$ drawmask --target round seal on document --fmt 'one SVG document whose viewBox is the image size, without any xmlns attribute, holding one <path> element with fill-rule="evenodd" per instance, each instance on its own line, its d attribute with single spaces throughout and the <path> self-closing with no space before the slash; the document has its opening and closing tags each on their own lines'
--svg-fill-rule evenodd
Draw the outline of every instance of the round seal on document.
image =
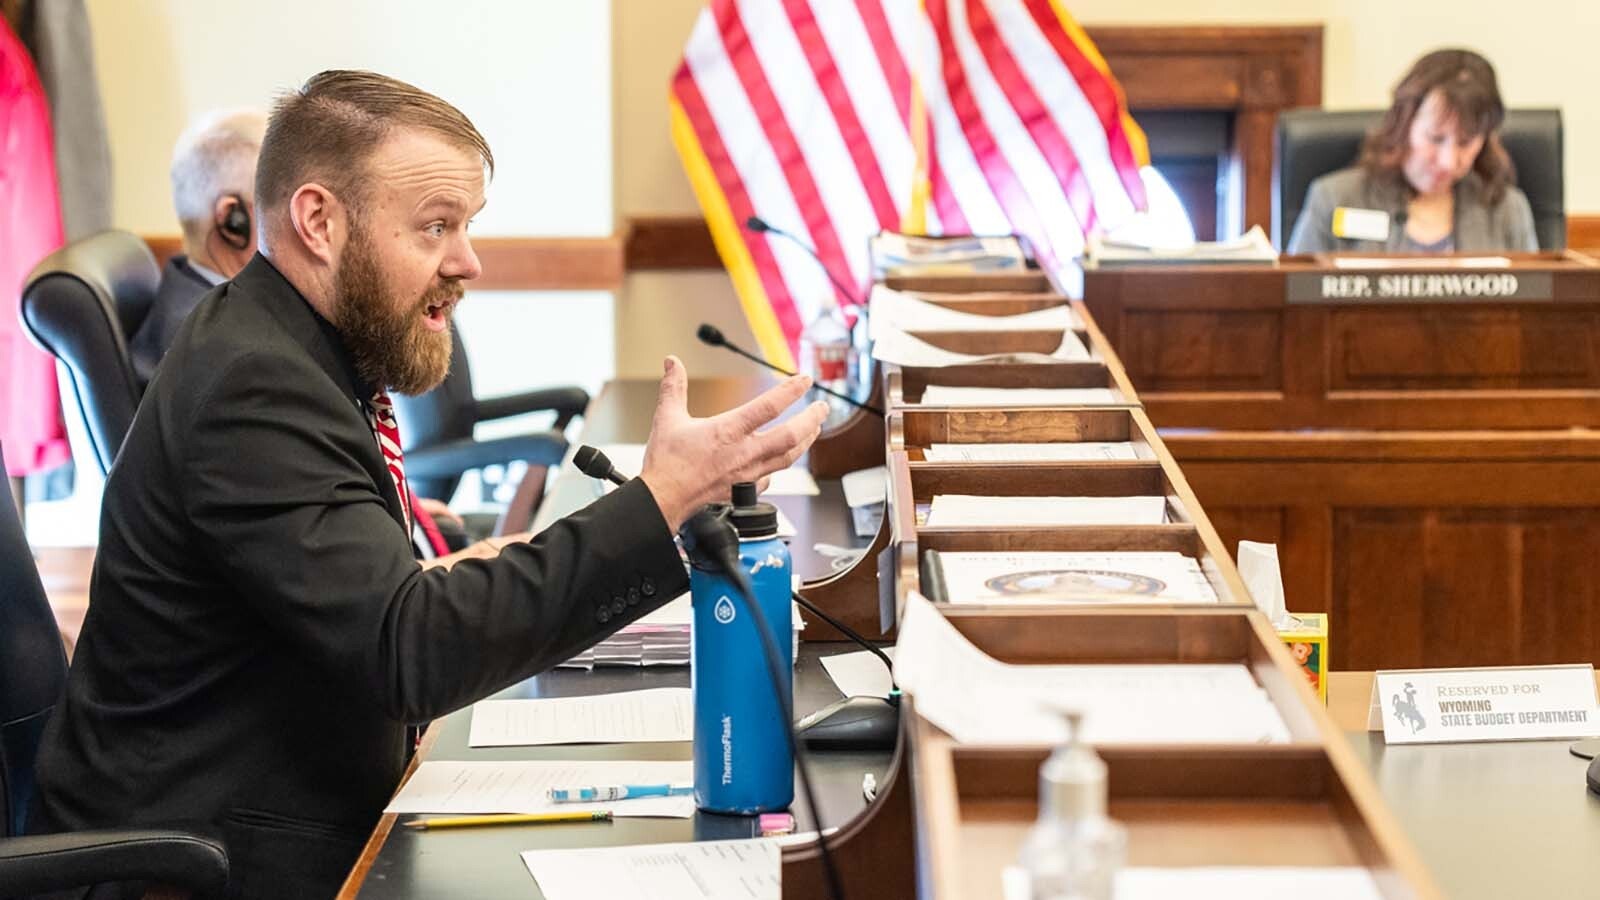
<svg viewBox="0 0 1600 900">
<path fill-rule="evenodd" d="M 1069 569 L 1027 571 L 1010 573 L 987 579 L 985 586 L 1001 595 L 1035 595 L 1068 596 L 1119 594 L 1154 596 L 1163 592 L 1168 586 L 1163 580 L 1140 574 L 1103 570 Z"/>
</svg>

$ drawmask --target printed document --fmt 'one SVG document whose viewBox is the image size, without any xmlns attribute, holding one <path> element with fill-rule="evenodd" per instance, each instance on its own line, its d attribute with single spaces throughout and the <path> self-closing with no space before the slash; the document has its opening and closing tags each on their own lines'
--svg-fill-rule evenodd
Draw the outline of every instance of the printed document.
<svg viewBox="0 0 1600 900">
<path fill-rule="evenodd" d="M 525 746 L 557 744 L 692 741 L 693 706 L 690 688 L 657 688 L 644 690 L 563 698 L 484 700 L 474 704 L 469 735 L 470 747 Z"/>
<path fill-rule="evenodd" d="M 1051 364 L 1065 362 L 1088 361 L 1092 359 L 1087 348 L 1074 331 L 1064 331 L 1060 342 L 1055 350 L 1049 354 L 1033 352 L 980 355 L 955 352 L 941 348 L 892 326 L 885 325 L 874 339 L 873 358 L 878 361 L 913 368 L 938 368 L 961 365 L 1005 363 Z"/>
<path fill-rule="evenodd" d="M 862 696 L 888 697 L 894 687 L 890 671 L 876 655 L 868 651 L 863 650 L 821 658 L 821 663 L 841 693 L 847 697 Z M 882 647 L 884 653 L 893 661 L 895 654 L 895 647 Z"/>
<path fill-rule="evenodd" d="M 955 444 L 933 443 L 924 452 L 924 460 L 931 462 L 1046 462 L 1055 461 L 1135 460 L 1139 458 L 1132 442 L 1075 442 L 1063 441 L 1047 443 L 1017 443 Z"/>
<path fill-rule="evenodd" d="M 876 341 L 881 327 L 888 326 L 904 332 L 1069 330 L 1082 325 L 1072 308 L 1064 302 L 1060 305 L 1018 314 L 999 316 L 968 312 L 946 307 L 879 285 L 873 288 L 870 304 L 870 336 Z"/>
<path fill-rule="evenodd" d="M 520 760 L 492 761 L 429 761 L 423 762 L 384 811 L 388 813 L 468 815 L 607 810 L 620 817 L 652 817 L 689 818 L 696 808 L 693 796 L 647 797 L 608 802 L 556 804 L 548 798 L 549 789 L 634 784 L 680 784 L 693 782 L 691 760 L 647 761 L 582 760 L 578 761 Z"/>
<path fill-rule="evenodd" d="M 592 898 L 637 898 L 641 900 L 781 900 L 781 848 L 778 842 L 765 839 L 743 840 L 526 851 L 521 856 L 546 900 L 588 900 Z"/>
<path fill-rule="evenodd" d="M 1167 498 L 1159 496 L 1099 497 L 979 496 L 946 494 L 934 496 L 924 525 L 928 527 L 991 526 L 1157 525 L 1166 523 Z"/>
<path fill-rule="evenodd" d="M 929 385 L 921 396 L 920 405 L 961 408 L 982 407 L 1040 407 L 1105 406 L 1126 403 L 1107 388 L 1002 388 Z"/>
<path fill-rule="evenodd" d="M 1216 603 L 1218 597 L 1196 559 L 1171 551 L 1077 552 L 946 552 L 937 554 L 945 585 L 946 599 L 952 604 L 1092 603 Z"/>
<path fill-rule="evenodd" d="M 962 743 L 1052 745 L 1066 739 L 1065 709 L 1082 713 L 1085 740 L 1097 744 L 1249 744 L 1289 742 L 1289 733 L 1274 705 L 1243 664 L 1171 664 L 1017 665 L 1002 663 L 975 646 L 921 594 L 913 591 L 905 601 L 893 674 L 902 691 L 912 696 L 918 712 Z"/>
</svg>

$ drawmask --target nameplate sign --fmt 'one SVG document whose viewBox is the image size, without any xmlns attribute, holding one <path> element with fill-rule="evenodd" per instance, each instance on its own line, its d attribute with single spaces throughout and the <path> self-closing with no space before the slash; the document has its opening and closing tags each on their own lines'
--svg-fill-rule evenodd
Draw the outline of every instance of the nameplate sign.
<svg viewBox="0 0 1600 900">
<path fill-rule="evenodd" d="M 1494 270 L 1468 271 L 1434 268 L 1429 270 L 1399 271 L 1292 273 L 1286 275 L 1286 302 L 1293 304 L 1367 304 L 1393 302 L 1434 301 L 1469 302 L 1545 301 L 1553 299 L 1553 273 L 1546 271 Z"/>
<path fill-rule="evenodd" d="M 1378 671 L 1369 702 L 1368 730 L 1383 730 L 1386 744 L 1408 744 L 1576 738 L 1600 735 L 1600 716 L 1593 665 L 1546 666 Z"/>
</svg>

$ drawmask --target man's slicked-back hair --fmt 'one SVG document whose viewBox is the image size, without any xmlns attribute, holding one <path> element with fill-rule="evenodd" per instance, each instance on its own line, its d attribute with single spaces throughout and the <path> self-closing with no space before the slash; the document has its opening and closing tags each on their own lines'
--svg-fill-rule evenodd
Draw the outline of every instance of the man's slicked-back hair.
<svg viewBox="0 0 1600 900">
<path fill-rule="evenodd" d="M 427 130 L 464 151 L 477 154 L 493 176 L 493 156 L 484 137 L 461 111 L 438 97 L 397 79 L 363 70 L 327 70 L 311 77 L 300 89 L 283 94 L 273 108 L 261 148 L 256 174 L 255 203 L 265 213 L 283 208 L 299 186 L 314 181 L 332 192 L 347 205 L 364 203 L 370 191 L 369 157 L 388 135 L 398 127 Z"/>
</svg>

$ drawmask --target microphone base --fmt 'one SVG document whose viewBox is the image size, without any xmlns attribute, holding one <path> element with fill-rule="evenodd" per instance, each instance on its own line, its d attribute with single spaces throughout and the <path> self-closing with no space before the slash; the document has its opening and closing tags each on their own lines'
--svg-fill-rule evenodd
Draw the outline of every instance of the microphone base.
<svg viewBox="0 0 1600 900">
<path fill-rule="evenodd" d="M 845 751 L 852 750 L 878 751 L 895 749 L 899 735 L 899 705 L 881 697 L 855 696 L 837 701 L 805 717 L 796 723 L 797 733 L 808 749 Z"/>
</svg>

